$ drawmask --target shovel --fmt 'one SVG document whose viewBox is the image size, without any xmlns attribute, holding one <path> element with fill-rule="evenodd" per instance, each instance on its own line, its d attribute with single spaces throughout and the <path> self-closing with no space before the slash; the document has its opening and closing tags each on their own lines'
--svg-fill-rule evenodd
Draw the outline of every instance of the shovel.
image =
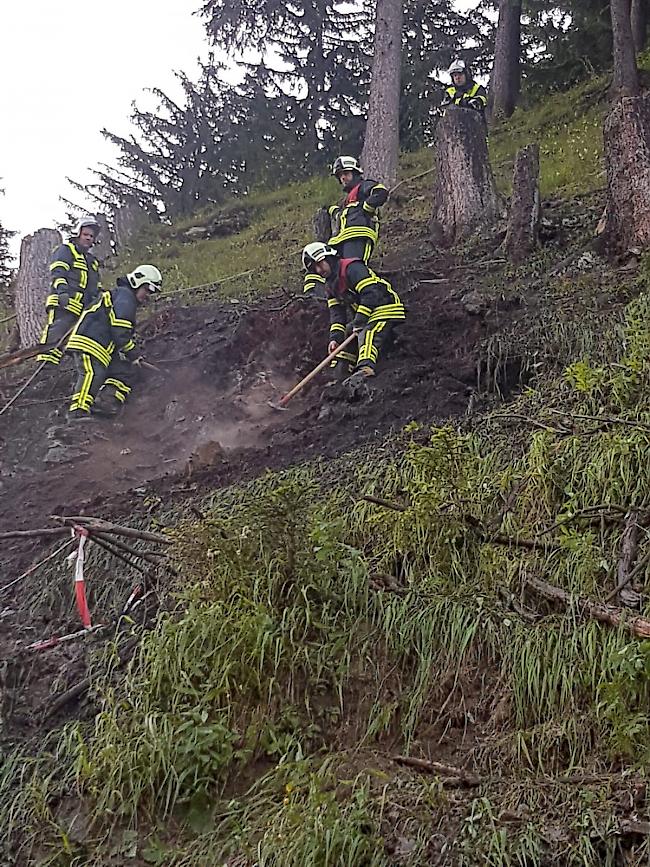
<svg viewBox="0 0 650 867">
<path fill-rule="evenodd" d="M 308 374 L 299 382 L 276 403 L 269 401 L 269 406 L 277 410 L 285 410 L 289 400 L 307 384 L 352 342 L 357 340 L 357 334 L 352 333 L 339 345 Z"/>
</svg>

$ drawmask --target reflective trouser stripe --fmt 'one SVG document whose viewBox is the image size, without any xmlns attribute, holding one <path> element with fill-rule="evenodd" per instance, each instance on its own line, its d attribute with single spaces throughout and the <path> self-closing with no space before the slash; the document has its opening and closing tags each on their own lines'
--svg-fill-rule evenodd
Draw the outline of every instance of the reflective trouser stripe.
<svg viewBox="0 0 650 867">
<path fill-rule="evenodd" d="M 388 323 L 385 321 L 380 321 L 365 329 L 363 335 L 363 339 L 360 343 L 360 347 L 357 362 L 357 366 L 369 366 L 374 368 L 376 364 L 379 350 L 383 341 L 384 334 L 381 333 L 387 328 Z"/>
<path fill-rule="evenodd" d="M 106 369 L 99 361 L 87 353 L 75 353 L 77 366 L 79 371 L 79 375 L 71 401 L 70 410 L 78 410 L 89 411 L 105 379 Z"/>
<path fill-rule="evenodd" d="M 131 391 L 131 387 L 127 385 L 124 381 L 114 377 L 108 377 L 105 381 L 104 385 L 113 385 L 115 389 L 115 398 L 123 404 Z"/>
</svg>

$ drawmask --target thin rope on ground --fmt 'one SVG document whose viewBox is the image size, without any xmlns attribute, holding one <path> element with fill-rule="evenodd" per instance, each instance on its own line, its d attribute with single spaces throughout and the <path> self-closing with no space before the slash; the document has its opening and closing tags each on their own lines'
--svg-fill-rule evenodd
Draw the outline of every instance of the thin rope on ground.
<svg viewBox="0 0 650 867">
<path fill-rule="evenodd" d="M 0 410 L 0 416 L 4 414 L 24 392 L 34 380 L 48 362 L 47 360 L 41 363 L 34 372 L 24 384 L 4 406 Z M 70 335 L 73 329 L 71 327 L 52 349 L 58 349 L 67 339 Z M 44 344 L 44 351 L 52 351 L 46 348 Z"/>
<path fill-rule="evenodd" d="M 2 593 L 21 581 L 30 575 L 43 565 L 53 559 L 67 547 L 71 545 L 76 539 L 67 539 L 65 542 L 49 555 L 31 567 L 15 579 L 0 588 L 0 593 Z"/>
</svg>

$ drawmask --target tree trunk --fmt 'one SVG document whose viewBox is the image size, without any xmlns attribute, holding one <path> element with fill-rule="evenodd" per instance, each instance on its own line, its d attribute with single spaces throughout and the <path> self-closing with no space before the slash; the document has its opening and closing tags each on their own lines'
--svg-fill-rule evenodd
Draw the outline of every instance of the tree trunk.
<svg viewBox="0 0 650 867">
<path fill-rule="evenodd" d="M 610 5 L 613 35 L 614 72 L 612 86 L 612 90 L 616 95 L 625 96 L 636 96 L 639 92 L 639 84 L 631 22 L 631 0 L 611 0 Z"/>
<path fill-rule="evenodd" d="M 102 267 L 104 267 L 106 262 L 113 256 L 113 251 L 111 242 L 112 235 L 108 220 L 105 214 L 99 213 L 96 217 L 100 230 L 97 242 L 92 249 L 92 254 L 97 257 Z"/>
<path fill-rule="evenodd" d="M 323 208 L 316 211 L 312 219 L 312 224 L 315 240 L 326 244 L 332 236 L 332 222 L 328 211 Z"/>
<path fill-rule="evenodd" d="M 607 175 L 606 220 L 602 240 L 606 248 L 613 252 L 625 252 L 633 247 L 645 248 L 650 246 L 650 94 L 619 100 L 614 105 L 605 121 L 604 130 L 604 156 Z"/>
<path fill-rule="evenodd" d="M 115 211 L 113 219 L 116 247 L 119 253 L 131 247 L 133 239 L 141 232 L 143 228 L 151 222 L 151 218 L 143 208 L 135 201 L 129 201 Z"/>
<path fill-rule="evenodd" d="M 539 144 L 531 144 L 519 150 L 516 157 L 513 178 L 513 189 L 506 237 L 504 243 L 504 250 L 509 259 L 516 264 L 523 261 L 537 246 L 540 210 L 539 175 Z"/>
<path fill-rule="evenodd" d="M 520 91 L 521 19 L 522 0 L 499 0 L 499 16 L 496 36 L 494 62 L 490 82 L 488 98 L 488 115 L 491 120 L 512 115 L 516 107 Z"/>
<path fill-rule="evenodd" d="M 45 299 L 49 292 L 50 283 L 49 268 L 53 252 L 63 241 L 58 231 L 45 228 L 23 238 L 20 253 L 20 262 L 15 285 L 15 308 L 17 313 L 21 347 L 31 346 L 39 341 L 45 321 Z"/>
<path fill-rule="evenodd" d="M 444 246 L 451 246 L 456 242 L 467 237 L 477 230 L 493 227 L 502 212 L 502 206 L 496 190 L 488 154 L 485 122 L 479 112 L 450 106 L 437 125 L 435 137 L 435 176 L 433 196 L 433 209 L 430 227 L 434 242 Z"/>
<path fill-rule="evenodd" d="M 367 177 L 380 180 L 390 187 L 394 186 L 397 178 L 399 147 L 399 119 L 401 52 L 403 9 L 402 0 L 377 0 L 374 47 L 374 54 L 366 131 L 362 157 L 362 166 Z"/>
<path fill-rule="evenodd" d="M 648 0 L 632 0 L 631 11 L 631 25 L 634 45 L 636 53 L 641 52 L 645 45 L 647 36 L 648 14 Z"/>
</svg>

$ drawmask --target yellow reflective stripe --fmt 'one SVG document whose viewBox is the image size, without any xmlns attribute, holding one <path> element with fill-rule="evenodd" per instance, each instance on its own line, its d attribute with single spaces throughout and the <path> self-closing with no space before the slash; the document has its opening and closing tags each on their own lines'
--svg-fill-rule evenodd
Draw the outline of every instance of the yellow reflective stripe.
<svg viewBox="0 0 650 867">
<path fill-rule="evenodd" d="M 50 294 L 46 299 L 46 307 L 57 307 L 59 304 L 59 298 L 58 294 Z"/>
<path fill-rule="evenodd" d="M 67 344 L 68 349 L 78 350 L 84 353 L 91 355 L 96 358 L 107 368 L 112 360 L 112 352 L 108 350 L 96 341 L 82 335 L 73 332 Z"/>
<path fill-rule="evenodd" d="M 380 182 L 376 184 L 372 188 L 371 192 L 373 192 L 376 190 L 385 190 L 387 191 L 388 189 L 385 185 Z"/>
<path fill-rule="evenodd" d="M 328 298 L 327 303 L 328 308 L 330 308 L 341 305 L 343 303 L 336 298 Z"/>
<path fill-rule="evenodd" d="M 376 243 L 378 236 L 378 231 L 370 227 L 360 226 L 354 226 L 343 229 L 335 236 L 331 237 L 328 243 L 333 244 L 339 243 L 343 240 L 359 237 L 366 237 Z"/>
<path fill-rule="evenodd" d="M 362 206 L 364 211 L 373 215 L 376 213 L 377 209 L 374 207 L 365 202 L 364 202 Z"/>
<path fill-rule="evenodd" d="M 359 293 L 368 286 L 373 284 L 382 282 L 374 272 L 370 271 L 370 276 L 362 279 L 354 288 L 354 291 L 359 292 Z"/>
<path fill-rule="evenodd" d="M 344 325 L 340 323 L 334 323 L 330 325 L 330 332 L 345 332 L 345 329 L 346 330 Z"/>
<path fill-rule="evenodd" d="M 396 319 L 405 320 L 405 311 L 403 305 L 399 304 L 387 305 L 377 308 L 372 313 L 369 319 L 370 322 L 375 322 L 381 319 Z"/>
<path fill-rule="evenodd" d="M 133 339 L 131 339 L 123 346 L 121 351 L 124 352 L 128 352 L 133 349 L 135 348 L 135 343 Z"/>
<path fill-rule="evenodd" d="M 86 270 L 82 270 L 80 274 L 80 277 L 79 284 L 82 289 L 85 289 L 87 285 L 88 277 L 88 271 Z"/>
<path fill-rule="evenodd" d="M 57 278 L 57 279 L 53 281 L 52 288 L 55 289 L 59 286 L 62 285 L 67 287 L 67 280 L 64 278 Z"/>
<path fill-rule="evenodd" d="M 77 408 L 88 410 L 93 403 L 93 399 L 90 393 L 90 389 L 94 376 L 94 372 L 91 360 L 86 353 L 82 353 L 82 361 L 85 373 L 80 390 L 78 394 L 77 403 Z"/>
<path fill-rule="evenodd" d="M 125 319 L 120 319 L 116 317 L 114 312 L 114 308 L 111 306 L 109 309 L 109 317 L 111 325 L 118 327 L 131 328 L 133 327 L 133 323 L 129 320 Z"/>
<path fill-rule="evenodd" d="M 50 272 L 58 268 L 62 268 L 65 270 L 70 270 L 70 265 L 62 260 L 55 260 L 50 266 Z"/>
<path fill-rule="evenodd" d="M 113 377 L 110 377 L 105 380 L 105 384 L 113 385 L 117 388 L 126 393 L 130 393 L 132 389 L 127 385 L 123 381 Z"/>
<path fill-rule="evenodd" d="M 373 309 L 364 305 L 357 305 L 357 307 L 356 312 L 364 316 L 369 316 Z"/>
<path fill-rule="evenodd" d="M 305 282 L 309 281 L 310 282 L 315 283 L 319 282 L 324 284 L 326 282 L 325 278 L 320 275 L 316 274 L 310 272 L 310 273 L 306 274 L 305 278 Z"/>
</svg>

